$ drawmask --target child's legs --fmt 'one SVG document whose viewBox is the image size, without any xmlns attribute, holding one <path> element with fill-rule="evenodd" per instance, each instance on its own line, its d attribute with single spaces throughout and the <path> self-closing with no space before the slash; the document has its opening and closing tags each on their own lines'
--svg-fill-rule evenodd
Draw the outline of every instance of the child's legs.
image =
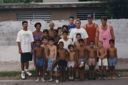
<svg viewBox="0 0 128 85">
<path fill-rule="evenodd" d="M 48 69 L 50 78 L 52 78 L 53 66 L 53 61 L 49 59 L 48 62 Z"/>
</svg>

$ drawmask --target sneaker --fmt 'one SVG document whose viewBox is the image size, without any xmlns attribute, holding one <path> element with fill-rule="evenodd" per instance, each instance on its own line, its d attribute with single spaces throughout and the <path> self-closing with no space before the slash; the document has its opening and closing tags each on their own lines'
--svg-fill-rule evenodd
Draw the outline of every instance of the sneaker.
<svg viewBox="0 0 128 85">
<path fill-rule="evenodd" d="M 21 73 L 21 79 L 25 79 L 25 72 L 23 70 Z"/>
<path fill-rule="evenodd" d="M 56 83 L 59 83 L 59 80 L 55 80 Z"/>
<path fill-rule="evenodd" d="M 40 80 L 43 82 L 45 82 L 45 79 L 43 78 Z"/>
<path fill-rule="evenodd" d="M 38 78 L 34 81 L 39 82 L 41 80 Z"/>
<path fill-rule="evenodd" d="M 28 76 L 32 76 L 32 73 L 28 72 L 30 71 L 25 71 L 25 72 Z"/>
<path fill-rule="evenodd" d="M 54 80 L 51 78 L 48 80 L 50 82 Z"/>
</svg>

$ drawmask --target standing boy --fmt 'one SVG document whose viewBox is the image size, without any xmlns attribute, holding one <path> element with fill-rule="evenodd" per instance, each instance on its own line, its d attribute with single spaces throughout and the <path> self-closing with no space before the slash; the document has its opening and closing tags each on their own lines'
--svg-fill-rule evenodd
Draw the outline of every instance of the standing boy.
<svg viewBox="0 0 128 85">
<path fill-rule="evenodd" d="M 49 81 L 52 81 L 53 80 L 52 76 L 53 70 L 53 64 L 55 63 L 57 54 L 57 48 L 54 44 L 54 39 L 52 38 L 50 39 L 49 40 L 49 50 L 48 63 L 48 70 L 50 74 L 50 78 Z"/>
<path fill-rule="evenodd" d="M 115 46 L 114 45 L 115 41 L 112 39 L 109 41 L 110 47 L 108 50 L 108 63 L 111 77 L 111 79 L 115 79 L 116 72 L 115 71 L 115 67 L 117 60 L 117 50 Z"/>
<path fill-rule="evenodd" d="M 99 60 L 98 58 L 98 63 L 100 74 L 100 78 L 103 79 L 104 79 L 106 74 L 107 74 L 106 67 L 108 66 L 107 53 L 106 49 L 103 47 L 103 42 L 99 41 L 98 46 L 97 53 Z"/>
<path fill-rule="evenodd" d="M 43 82 L 44 80 L 44 75 L 43 77 L 44 72 L 45 62 L 46 56 L 45 58 L 45 53 L 44 48 L 43 48 L 39 45 L 41 45 L 40 42 L 42 41 L 35 41 L 36 47 L 34 49 L 35 63 L 36 68 L 37 80 L 35 81 L 39 81 L 41 78 Z"/>
<path fill-rule="evenodd" d="M 95 47 L 95 42 L 94 41 L 90 41 L 90 44 L 88 48 L 87 47 L 88 53 L 87 51 L 88 56 L 88 60 L 89 72 L 89 79 L 95 79 L 95 69 L 96 63 L 97 53 L 97 49 Z"/>
<path fill-rule="evenodd" d="M 78 52 L 78 66 L 80 78 L 80 80 L 83 80 L 84 79 L 85 69 L 85 65 L 87 57 L 87 51 L 85 45 L 85 43 L 83 39 L 79 39 L 79 45 L 80 43 L 79 47 L 76 48 Z"/>
</svg>

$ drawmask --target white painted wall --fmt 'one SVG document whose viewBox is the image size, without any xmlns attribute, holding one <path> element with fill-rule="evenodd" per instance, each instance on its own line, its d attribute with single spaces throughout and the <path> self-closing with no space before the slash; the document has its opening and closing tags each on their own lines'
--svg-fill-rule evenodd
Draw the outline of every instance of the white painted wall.
<svg viewBox="0 0 128 85">
<path fill-rule="evenodd" d="M 0 22 L 0 61 L 19 61 L 20 59 L 20 54 L 19 56 L 18 52 L 15 40 L 16 38 L 17 32 L 22 28 L 21 23 L 21 21 L 3 21 L 5 22 Z M 119 58 L 128 58 L 128 44 L 127 46 L 128 42 L 128 19 L 122 19 L 116 20 L 116 19 L 114 20 L 108 20 L 108 23 L 112 25 L 114 29 L 116 40 L 116 46 L 118 50 L 118 54 Z M 33 31 L 34 30 L 34 26 L 35 22 L 39 21 L 40 22 L 42 23 L 42 30 L 48 28 L 48 23 L 47 23 L 43 21 L 35 20 L 37 21 L 29 21 L 29 29 Z M 61 20 L 63 21 L 54 21 L 56 28 L 63 25 L 69 23 L 66 21 Z M 86 21 L 82 21 L 82 26 L 86 23 L 88 22 Z M 96 23 L 98 24 L 101 22 L 98 20 L 96 20 Z"/>
</svg>

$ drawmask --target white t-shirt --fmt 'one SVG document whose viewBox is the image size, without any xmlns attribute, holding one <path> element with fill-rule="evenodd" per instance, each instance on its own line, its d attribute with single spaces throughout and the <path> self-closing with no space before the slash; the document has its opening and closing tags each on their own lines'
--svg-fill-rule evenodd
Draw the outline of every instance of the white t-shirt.
<svg viewBox="0 0 128 85">
<path fill-rule="evenodd" d="M 63 42 L 64 44 L 64 48 L 68 50 L 68 45 L 72 44 L 72 40 L 70 39 L 69 38 L 66 42 L 63 38 L 59 40 L 59 42 Z"/>
<path fill-rule="evenodd" d="M 76 34 L 79 33 L 81 34 L 82 39 L 84 39 L 88 38 L 88 35 L 85 29 L 84 28 L 80 28 L 80 29 L 75 28 L 73 29 L 72 29 L 69 35 L 69 38 L 74 40 L 72 41 L 75 42 L 76 40 Z"/>
<path fill-rule="evenodd" d="M 34 41 L 32 32 L 30 31 L 26 31 L 22 30 L 18 32 L 16 42 L 20 42 L 21 44 L 21 49 L 23 53 L 30 52 L 31 52 L 31 43 Z"/>
</svg>

